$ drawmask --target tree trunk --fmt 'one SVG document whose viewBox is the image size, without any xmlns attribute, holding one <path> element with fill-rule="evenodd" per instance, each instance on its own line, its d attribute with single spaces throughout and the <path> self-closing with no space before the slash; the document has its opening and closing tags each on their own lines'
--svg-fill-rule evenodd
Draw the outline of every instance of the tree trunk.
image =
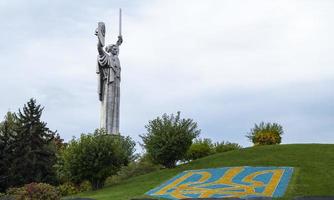
<svg viewBox="0 0 334 200">
<path fill-rule="evenodd" d="M 92 187 L 93 190 L 101 189 L 104 185 L 104 180 L 94 179 L 91 181 Z"/>
</svg>

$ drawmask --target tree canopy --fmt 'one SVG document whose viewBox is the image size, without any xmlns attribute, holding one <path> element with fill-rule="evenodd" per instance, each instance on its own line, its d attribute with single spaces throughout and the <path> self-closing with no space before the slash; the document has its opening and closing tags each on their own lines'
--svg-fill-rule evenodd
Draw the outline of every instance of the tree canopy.
<svg viewBox="0 0 334 200">
<path fill-rule="evenodd" d="M 153 161 L 166 167 L 169 168 L 175 167 L 177 161 L 183 159 L 185 155 L 192 143 L 192 140 L 197 137 L 201 133 L 197 126 L 197 123 L 190 119 L 181 118 L 178 111 L 176 115 L 170 114 L 172 115 L 163 114 L 162 117 L 158 117 L 149 122 L 145 127 L 147 131 L 145 134 L 140 136 L 143 141 L 143 145 L 146 151 L 151 157 Z"/>
</svg>

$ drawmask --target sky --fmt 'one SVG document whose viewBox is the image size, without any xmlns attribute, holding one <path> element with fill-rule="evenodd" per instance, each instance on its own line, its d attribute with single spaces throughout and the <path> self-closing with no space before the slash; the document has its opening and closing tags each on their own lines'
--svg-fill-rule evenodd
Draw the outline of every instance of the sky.
<svg viewBox="0 0 334 200">
<path fill-rule="evenodd" d="M 35 98 L 44 108 L 42 120 L 48 123 L 49 129 L 56 130 L 67 141 L 84 133 L 92 132 L 99 127 L 99 102 L 97 94 L 96 55 L 97 38 L 94 33 L 98 21 L 106 22 L 106 43 L 115 43 L 118 35 L 118 9 L 122 8 L 123 14 L 122 33 L 124 41 L 120 49 L 120 58 L 122 69 L 120 134 L 131 136 L 136 142 L 141 142 L 139 135 L 145 133 L 145 126 L 149 121 L 165 113 L 169 114 L 181 111 L 181 117 L 191 118 L 196 122 L 201 130 L 200 138 L 210 138 L 214 141 L 228 141 L 247 146 L 252 145 L 245 136 L 256 123 L 265 122 L 276 122 L 284 127 L 283 143 L 334 143 L 334 95 L 333 91 L 334 79 L 334 0 L 205 0 L 170 0 L 166 1 L 134 0 L 108 0 L 98 1 L 78 0 L 68 1 L 64 0 L 52 1 L 33 0 L 29 1 L 9 0 L 0 0 L 0 92 L 0 118 L 8 111 L 16 112 L 31 98 Z"/>
</svg>

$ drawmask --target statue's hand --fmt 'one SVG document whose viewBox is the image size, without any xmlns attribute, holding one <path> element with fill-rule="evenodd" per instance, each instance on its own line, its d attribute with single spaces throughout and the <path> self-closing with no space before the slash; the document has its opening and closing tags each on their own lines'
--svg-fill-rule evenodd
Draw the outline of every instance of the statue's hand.
<svg viewBox="0 0 334 200">
<path fill-rule="evenodd" d="M 122 44 L 123 40 L 122 36 L 120 36 L 122 35 L 118 36 L 118 40 L 117 43 L 118 45 Z"/>
</svg>

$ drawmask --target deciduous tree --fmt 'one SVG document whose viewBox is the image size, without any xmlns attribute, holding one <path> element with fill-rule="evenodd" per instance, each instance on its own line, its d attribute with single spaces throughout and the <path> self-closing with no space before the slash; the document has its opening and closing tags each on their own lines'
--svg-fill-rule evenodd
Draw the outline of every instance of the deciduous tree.
<svg viewBox="0 0 334 200">
<path fill-rule="evenodd" d="M 143 141 L 143 145 L 146 151 L 151 157 L 153 161 L 166 167 L 169 168 L 175 167 L 177 161 L 183 159 L 187 151 L 191 145 L 193 139 L 197 137 L 201 133 L 197 126 L 197 123 L 190 119 L 181 118 L 178 111 L 176 115 L 170 114 L 172 115 L 163 114 L 162 117 L 158 117 L 148 123 L 145 127 L 147 131 L 145 134 L 140 136 Z"/>
</svg>

